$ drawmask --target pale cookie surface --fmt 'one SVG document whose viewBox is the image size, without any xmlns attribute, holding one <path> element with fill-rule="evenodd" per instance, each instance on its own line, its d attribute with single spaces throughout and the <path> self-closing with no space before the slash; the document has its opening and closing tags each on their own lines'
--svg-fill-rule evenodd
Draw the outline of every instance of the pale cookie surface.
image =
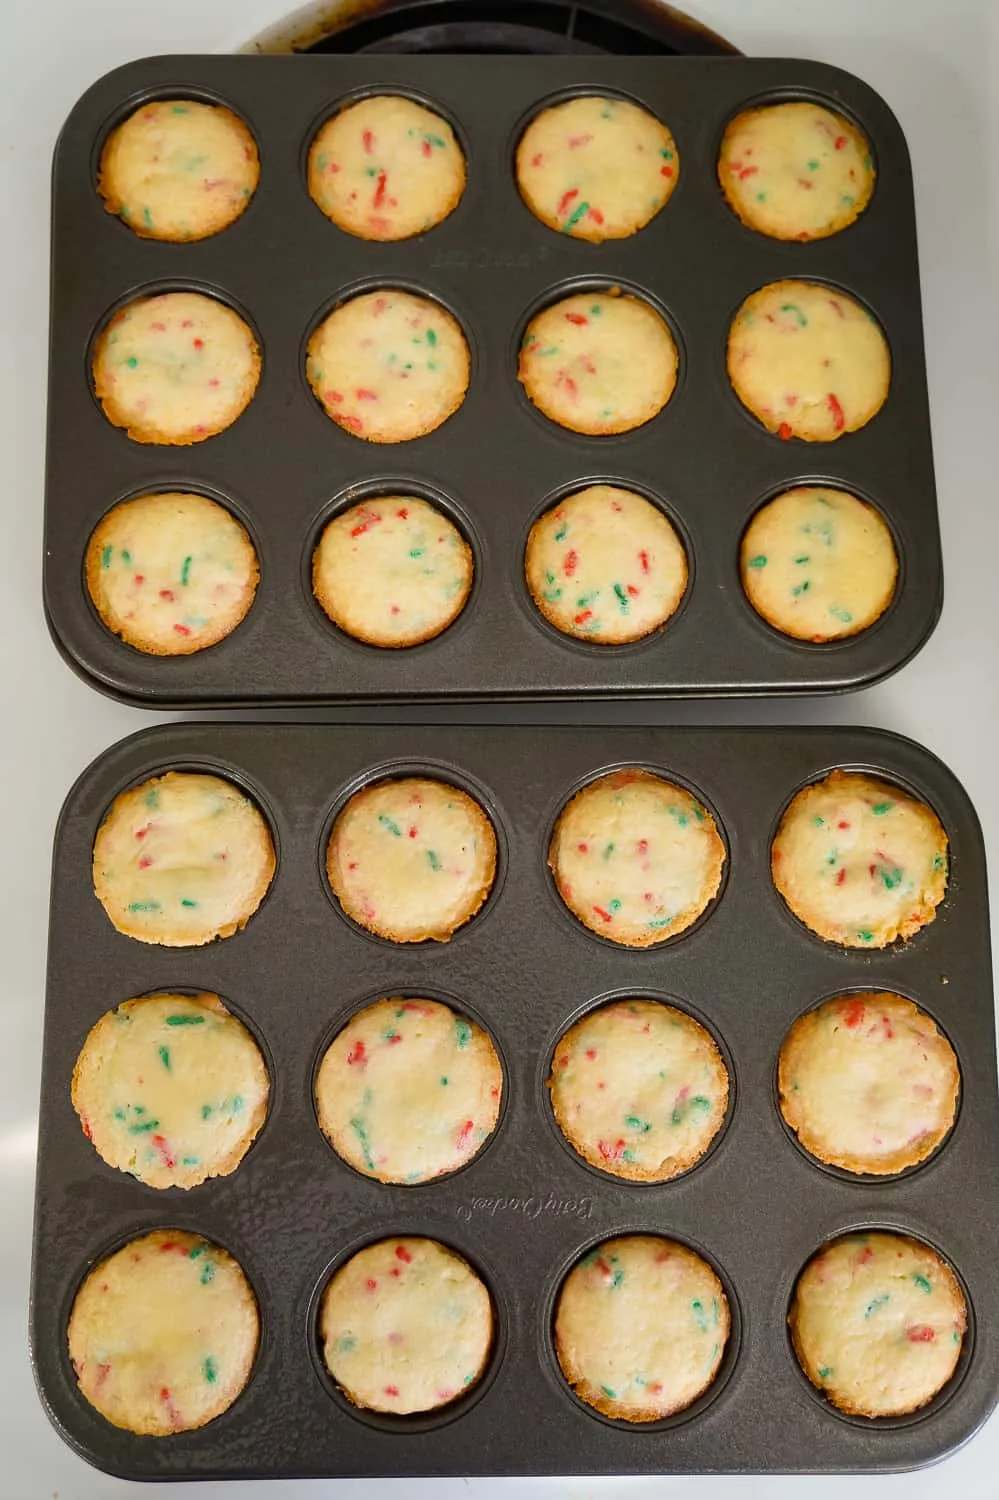
<svg viewBox="0 0 999 1500">
<path fill-rule="evenodd" d="M 584 1257 L 567 1276 L 559 1294 L 555 1322 L 556 1351 L 562 1371 L 580 1399 L 606 1415 L 633 1422 L 653 1421 L 689 1407 L 712 1384 L 722 1359 L 730 1328 L 729 1305 L 718 1276 L 700 1256 L 674 1241 L 651 1235 L 632 1235 L 606 1241 Z"/>
<path fill-rule="evenodd" d="M 356 1253 L 333 1277 L 323 1297 L 319 1326 L 327 1369 L 354 1405 L 399 1415 L 441 1408 L 471 1389 L 481 1377 L 489 1357 L 493 1336 L 493 1307 L 485 1285 L 462 1257 L 431 1239 L 405 1238 L 382 1240 Z"/>
<path fill-rule="evenodd" d="M 95 528 L 88 545 L 85 569 L 89 594 L 105 625 L 135 648 L 154 655 L 190 654 L 222 640 L 242 621 L 252 605 L 259 577 L 257 556 L 244 527 L 223 506 L 201 495 L 184 493 L 161 493 L 141 496 L 116 505 Z"/>
<path fill-rule="evenodd" d="M 437 508 L 418 497 L 394 496 L 367 500 L 337 515 L 325 528 L 313 559 L 313 590 L 324 611 L 337 626 L 358 639 L 382 647 L 407 647 L 436 637 L 460 614 L 471 590 L 474 564 L 471 549 L 452 522 Z"/>
<path fill-rule="evenodd" d="M 129 1242 L 91 1270 L 76 1296 L 68 1328 L 69 1354 L 83 1395 L 112 1425 L 144 1435 L 164 1436 L 201 1427 L 229 1408 L 245 1387 L 253 1366 L 260 1334 L 257 1302 L 240 1266 L 224 1249 L 181 1230 L 159 1230 Z"/>
<path fill-rule="evenodd" d="M 137 442 L 185 446 L 205 439 L 232 425 L 252 399 L 260 376 L 261 360 L 254 336 L 242 318 L 223 302 L 195 292 L 169 292 L 136 300 L 117 311 L 96 341 L 93 363 L 94 388 L 109 421 Z"/>
<path fill-rule="evenodd" d="M 333 311 L 317 328 L 308 342 L 307 378 L 318 400 L 332 420 L 355 435 L 372 442 L 394 443 L 413 439 L 436 429 L 462 404 L 469 383 L 471 355 L 458 322 L 439 304 L 414 294 L 388 289 L 356 296 Z"/>
<path fill-rule="evenodd" d="M 638 999 L 610 1003 L 590 1013 L 568 1030 L 556 1046 L 549 1085 L 555 1118 L 570 1144 L 590 1163 L 616 1176 L 637 1181 L 665 1181 L 688 1169 L 704 1154 L 724 1120 L 728 1097 L 728 1074 L 718 1049 L 708 1032 L 689 1015 L 659 1002 Z"/>
<path fill-rule="evenodd" d="M 143 105 L 111 133 L 102 153 L 98 187 L 108 211 L 117 215 L 140 237 L 172 241 L 196 241 L 217 233 L 239 218 L 248 205 L 260 177 L 257 147 L 244 123 L 227 108 L 186 100 L 156 100 Z"/>
<path fill-rule="evenodd" d="M 581 922 L 602 936 L 627 946 L 646 947 L 681 933 L 699 917 L 719 890 L 726 851 L 712 817 L 688 791 L 641 769 L 617 771 L 597 779 L 573 797 L 560 814 L 552 836 L 548 859 L 561 897 Z"/>
<path fill-rule="evenodd" d="M 749 110 L 734 118 L 725 130 L 718 161 L 718 177 L 728 203 L 745 225 L 766 235 L 783 240 L 810 240 L 834 234 L 851 224 L 866 208 L 874 189 L 875 174 L 868 143 L 859 130 L 846 119 L 821 105 L 795 101 Z"/>
<path fill-rule="evenodd" d="M 739 399 L 767 429 L 784 439 L 794 437 L 807 441 L 828 442 L 864 426 L 876 415 L 887 397 L 890 380 L 890 354 L 883 330 L 867 310 L 840 290 L 816 283 L 790 280 L 768 284 L 746 298 L 729 331 L 727 361 L 729 377 Z"/>
<path fill-rule="evenodd" d="M 797 1020 L 784 1041 L 779 1060 L 779 1086 L 782 1115 L 807 1150 L 821 1160 L 856 1173 L 893 1174 L 922 1161 L 936 1149 L 954 1122 L 960 1077 L 954 1050 L 929 1017 L 908 1000 L 891 993 L 865 992 L 830 999 Z"/>
<path fill-rule="evenodd" d="M 431 229 L 451 213 L 463 194 L 466 174 L 464 157 L 448 122 L 412 99 L 384 94 L 359 101 L 338 113 L 321 127 L 309 152 L 308 179 L 310 195 L 325 214 L 344 231 L 366 239 L 382 241 L 401 240 Z"/>
<path fill-rule="evenodd" d="M 585 96 L 543 110 L 527 128 L 519 143 L 516 161 L 517 182 L 530 211 L 550 227 L 577 238 L 595 242 L 629 236 L 649 222 L 666 204 L 678 180 L 679 164 L 675 143 L 667 127 L 645 110 L 623 99 Z"/>
<path fill-rule="evenodd" d="M 649 304 L 636 296 L 581 292 L 545 308 L 531 320 L 522 343 L 519 359 L 519 378 L 532 402 L 552 421 L 571 430 L 596 435 L 626 432 L 647 422 L 667 404 L 676 386 L 678 359 L 676 346 L 666 322 Z"/>
<path fill-rule="evenodd" d="M 104 1161 L 154 1188 L 189 1188 L 235 1170 L 264 1123 L 269 1089 L 268 1073 L 256 1043 L 242 1023 L 228 1012 L 216 995 L 157 994 L 127 1001 L 104 1015 L 90 1031 L 74 1068 L 71 1097 L 84 1131 Z"/>
<path fill-rule="evenodd" d="M 562 633 L 598 643 L 617 644 L 643 638 L 662 626 L 675 611 L 686 589 L 688 573 L 685 551 L 672 524 L 659 509 L 639 494 L 610 485 L 594 485 L 565 498 L 533 525 L 526 549 L 525 569 L 528 585 L 538 610 Z"/>
<path fill-rule="evenodd" d="M 368 929 L 395 942 L 445 941 L 478 911 L 492 888 L 496 866 L 496 836 L 487 815 L 468 794 L 444 782 L 420 778 L 400 778 L 368 786 L 352 796 L 335 821 L 327 852 L 327 870 L 332 890 L 348 915 Z"/>
<path fill-rule="evenodd" d="M 439 1002 L 408 998 L 383 999 L 357 1013 L 338 1035 L 323 1058 L 315 1084 L 319 1124 L 336 1151 L 358 1171 L 384 1182 L 405 1183 L 423 1182 L 457 1169 L 475 1156 L 495 1127 L 501 1099 L 502 1070 L 492 1041 L 478 1025 Z"/>
<path fill-rule="evenodd" d="M 799 1279 L 788 1320 L 797 1357 L 808 1379 L 841 1411 L 871 1417 L 899 1415 L 916 1410 L 931 1400 L 949 1380 L 957 1364 L 967 1325 L 966 1305 L 959 1284 L 947 1263 L 927 1245 L 897 1233 L 876 1232 L 845 1236 L 829 1244 L 813 1258 Z"/>
<path fill-rule="evenodd" d="M 948 875 L 947 836 L 934 811 L 898 788 L 864 774 L 837 770 L 796 794 L 783 816 L 771 852 L 773 882 L 793 913 L 822 939 L 849 947 L 880 948 L 900 938 L 908 938 L 933 919 L 946 891 Z"/>
<path fill-rule="evenodd" d="M 797 639 L 824 642 L 852 636 L 871 626 L 883 613 L 894 596 L 899 564 L 889 528 L 874 508 L 844 491 L 812 486 L 791 489 L 767 504 L 754 516 L 742 540 L 740 558 L 743 587 L 753 608 L 775 628 Z"/>
<path fill-rule="evenodd" d="M 98 832 L 94 844 L 93 871 L 95 893 L 116 930 L 140 941 L 168 946 L 197 946 L 241 930 L 260 904 L 276 869 L 275 852 L 266 822 L 254 804 L 234 784 L 213 775 L 171 771 L 116 796 Z"/>
</svg>

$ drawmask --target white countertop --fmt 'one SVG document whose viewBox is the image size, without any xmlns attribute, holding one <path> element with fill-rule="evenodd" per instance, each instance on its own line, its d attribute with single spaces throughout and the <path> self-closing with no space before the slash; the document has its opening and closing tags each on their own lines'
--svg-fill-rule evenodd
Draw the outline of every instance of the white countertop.
<svg viewBox="0 0 999 1500">
<path fill-rule="evenodd" d="M 0 900 L 4 959 L 0 1003 L 0 1416 L 1 1492 L 12 1500 L 125 1500 L 149 1490 L 90 1471 L 56 1436 L 35 1395 L 25 1344 L 51 835 L 62 798 L 82 768 L 116 739 L 166 717 L 114 705 L 83 685 L 54 652 L 42 618 L 40 581 L 47 321 L 49 174 L 54 137 L 75 99 L 98 76 L 120 63 L 152 53 L 232 51 L 294 6 L 292 0 L 99 0 L 6 0 L 0 54 L 0 141 L 6 210 L 0 251 L 6 311 L 0 358 L 0 452 L 4 458 L 3 550 L 12 571 L 0 599 L 0 658 L 7 695 L 0 736 Z M 658 722 L 823 722 L 872 724 L 911 735 L 939 754 L 963 781 L 979 810 L 990 855 L 999 858 L 999 675 L 996 670 L 999 539 L 999 481 L 993 446 L 999 433 L 999 360 L 996 356 L 999 192 L 999 2 L 984 0 L 688 0 L 686 8 L 751 54 L 814 57 L 851 69 L 886 96 L 908 136 L 915 172 L 933 425 L 947 584 L 943 621 L 918 659 L 893 679 L 864 693 L 826 700 L 675 705 L 656 712 Z M 890 1478 L 716 1478 L 287 1482 L 275 1486 L 219 1483 L 175 1486 L 170 1494 L 212 1500 L 273 1496 L 275 1500 L 370 1500 L 374 1496 L 544 1500 L 824 1500 L 847 1489 L 852 1500 L 928 1500 L 946 1489 L 968 1500 L 994 1500 L 999 1493 L 998 1415 L 959 1453 L 934 1470 Z M 593 711 L 593 720 L 626 717 L 613 707 Z"/>
</svg>

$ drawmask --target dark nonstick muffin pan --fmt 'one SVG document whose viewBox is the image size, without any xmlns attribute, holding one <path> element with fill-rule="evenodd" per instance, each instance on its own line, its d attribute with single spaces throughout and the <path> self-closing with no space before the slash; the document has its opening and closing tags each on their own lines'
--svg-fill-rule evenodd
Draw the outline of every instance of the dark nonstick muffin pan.
<svg viewBox="0 0 999 1500">
<path fill-rule="evenodd" d="M 569 729 L 392 728 L 230 724 L 172 726 L 143 733 L 113 748 L 86 771 L 68 797 L 55 839 L 30 1338 L 41 1396 L 61 1435 L 93 1464 L 133 1479 L 227 1476 L 892 1471 L 930 1463 L 968 1438 L 993 1408 L 999 1389 L 999 1128 L 985 866 L 979 824 L 963 790 L 941 763 L 914 743 L 869 729 Z M 263 1332 L 254 1374 L 233 1407 L 201 1430 L 155 1439 L 114 1429 L 80 1397 L 67 1354 L 66 1325 L 75 1292 L 93 1260 L 154 1227 L 189 1229 L 225 1246 L 242 1265 L 258 1297 Z M 190 1190 L 156 1191 L 105 1165 L 84 1136 L 70 1102 L 70 1075 L 87 1032 L 106 1010 L 131 997 L 163 989 L 216 991 L 258 1038 L 271 1074 L 270 1116 L 235 1173 Z M 356 1174 L 333 1153 L 317 1126 L 313 1072 L 332 1035 L 360 1006 L 384 994 L 441 997 L 488 1028 L 505 1072 L 504 1105 L 495 1134 L 465 1169 L 426 1185 L 388 1187 Z M 955 1128 L 930 1161 L 893 1179 L 853 1178 L 810 1160 L 783 1129 L 774 1090 L 778 1048 L 795 1017 L 831 994 L 884 987 L 908 996 L 933 1017 L 954 1045 L 963 1079 Z M 734 1329 L 715 1385 L 686 1413 L 641 1427 L 604 1419 L 579 1402 L 560 1377 L 550 1337 L 554 1294 L 571 1263 L 600 1240 L 628 1231 L 661 1233 L 690 1245 L 716 1266 L 730 1300 Z M 825 1239 L 862 1227 L 893 1228 L 927 1241 L 953 1265 L 968 1302 L 969 1328 L 954 1378 L 923 1411 L 876 1421 L 840 1416 L 802 1376 L 785 1322 L 797 1274 Z M 565 1026 L 609 996 L 660 997 L 691 1012 L 716 1036 L 731 1074 L 730 1112 L 712 1150 L 687 1174 L 662 1185 L 629 1184 L 585 1165 L 558 1134 L 544 1088 L 554 1047 Z M 279 868 L 267 899 L 240 935 L 199 949 L 152 947 L 117 934 L 92 893 L 93 837 L 117 792 L 170 768 L 204 769 L 235 780 L 257 801 L 273 830 Z M 433 1415 L 389 1418 L 352 1409 L 323 1372 L 316 1334 L 317 1302 L 331 1270 L 358 1246 L 387 1235 L 430 1235 L 463 1254 L 488 1283 L 498 1326 L 489 1371 L 469 1394 Z M 769 845 L 790 796 L 835 766 L 870 770 L 929 802 L 950 837 L 950 886 L 934 921 L 908 943 L 878 952 L 837 949 L 812 936 L 786 910 L 769 879 Z M 728 850 L 725 883 L 703 920 L 678 938 L 644 951 L 621 948 L 587 932 L 562 906 L 546 869 L 547 842 L 560 807 L 588 778 L 622 765 L 643 765 L 693 789 L 715 816 Z M 478 796 L 494 823 L 500 848 L 496 885 L 483 910 L 446 944 L 395 945 L 367 935 L 342 917 L 325 884 L 324 859 L 330 821 L 349 793 L 371 780 L 409 772 L 442 777 Z"/>
<path fill-rule="evenodd" d="M 904 138 L 886 103 L 856 77 L 816 62 L 748 59 L 327 57 L 164 57 L 132 63 L 94 84 L 68 117 L 55 154 L 45 577 L 45 606 L 56 644 L 90 683 L 133 703 L 190 706 L 624 695 L 707 695 L 841 690 L 869 683 L 900 667 L 926 640 L 940 611 L 942 580 L 926 389 L 911 172 Z M 104 513 L 125 496 L 188 488 L 222 500 L 250 529 L 263 576 L 252 612 L 226 641 L 190 656 L 157 659 L 122 643 L 102 625 L 82 581 L 86 541 Z M 876 315 L 890 343 L 893 371 L 887 404 L 865 428 L 829 444 L 783 441 L 767 433 L 734 396 L 724 367 L 728 325 L 745 297 L 765 283 L 800 276 L 844 289 Z M 187 448 L 137 444 L 106 420 L 92 392 L 92 343 L 112 313 L 134 296 L 184 287 L 214 294 L 241 311 L 259 338 L 264 374 L 250 406 L 226 432 Z M 601 479 L 635 488 L 663 506 L 688 550 L 688 593 L 664 631 L 628 647 L 603 647 L 562 637 L 537 614 L 523 579 L 523 552 L 531 523 L 557 496 Z M 769 627 L 745 601 L 737 569 L 740 535 L 759 506 L 781 490 L 811 481 L 846 488 L 877 506 L 893 532 L 901 567 L 894 601 L 869 631 L 824 647 L 790 640 Z M 304 376 L 305 344 L 320 318 L 352 293 L 394 286 L 435 297 L 462 323 L 473 355 L 469 392 L 459 411 L 429 436 L 391 445 L 368 443 L 338 428 L 321 409 Z M 385 492 L 421 495 L 442 505 L 473 546 L 477 582 L 462 616 L 437 639 L 402 651 L 364 646 L 331 625 L 310 594 L 310 558 L 325 519 L 349 502 Z M 513 154 L 526 123 L 545 105 L 580 92 L 606 92 L 639 101 L 670 127 L 679 155 L 679 184 L 658 217 L 631 238 L 592 245 L 548 229 L 531 214 L 516 189 Z M 517 349 L 530 315 L 573 290 L 615 288 L 642 294 L 668 318 L 680 352 L 679 384 L 667 407 L 643 427 L 618 437 L 580 437 L 547 421 L 517 386 Z M 143 101 L 180 96 L 227 104 L 250 126 L 261 153 L 261 180 L 247 211 L 223 233 L 189 245 L 142 240 L 104 210 L 95 183 L 106 134 Z M 387 90 L 420 99 L 451 120 L 467 157 L 468 185 L 456 211 L 428 234 L 394 243 L 372 243 L 339 231 L 310 200 L 306 185 L 307 149 L 319 125 L 347 101 Z M 787 99 L 820 100 L 858 123 L 870 142 L 878 174 L 871 206 L 844 232 L 809 243 L 779 242 L 745 228 L 724 201 L 715 170 L 724 125 L 743 107 Z"/>
</svg>

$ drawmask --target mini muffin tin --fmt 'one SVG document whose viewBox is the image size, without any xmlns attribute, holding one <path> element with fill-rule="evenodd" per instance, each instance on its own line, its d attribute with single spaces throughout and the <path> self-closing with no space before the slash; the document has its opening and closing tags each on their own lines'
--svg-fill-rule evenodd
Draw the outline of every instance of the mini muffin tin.
<svg viewBox="0 0 999 1500">
<path fill-rule="evenodd" d="M 868 729 L 422 728 L 183 724 L 147 731 L 112 748 L 86 771 L 68 797 L 55 840 L 30 1339 L 42 1399 L 63 1437 L 93 1464 L 134 1480 L 220 1476 L 892 1471 L 932 1462 L 966 1439 L 994 1408 L 999 1390 L 999 1126 L 985 865 L 979 824 L 963 790 L 936 758 L 909 741 Z M 188 1229 L 218 1242 L 239 1259 L 259 1298 L 263 1336 L 251 1381 L 231 1409 L 201 1430 L 153 1440 L 114 1429 L 80 1397 L 66 1351 L 66 1326 L 75 1291 L 94 1259 L 155 1226 Z M 236 1173 L 188 1191 L 156 1191 L 104 1165 L 84 1136 L 70 1102 L 70 1074 L 89 1027 L 121 1000 L 167 988 L 216 991 L 258 1038 L 272 1076 L 269 1119 Z M 437 997 L 477 1019 L 493 1035 L 505 1072 L 504 1104 L 495 1134 L 465 1169 L 427 1185 L 386 1186 L 357 1175 L 329 1148 L 316 1123 L 312 1079 L 330 1037 L 358 1008 L 385 994 Z M 952 1133 L 930 1161 L 893 1179 L 859 1179 L 819 1166 L 791 1141 L 776 1107 L 776 1062 L 783 1037 L 800 1012 L 843 990 L 897 989 L 933 1017 L 953 1042 L 963 1074 L 960 1110 Z M 955 1378 L 923 1412 L 875 1422 L 840 1415 L 806 1381 L 793 1356 L 785 1321 L 797 1275 L 824 1239 L 866 1226 L 896 1229 L 927 1241 L 952 1263 L 969 1301 L 969 1330 Z M 648 1231 L 676 1238 L 706 1256 L 719 1272 L 731 1304 L 734 1330 L 716 1383 L 690 1411 L 640 1427 L 605 1419 L 579 1403 L 559 1375 L 551 1340 L 551 1312 L 562 1277 L 581 1254 L 608 1236 Z M 691 1012 L 716 1036 L 731 1074 L 730 1112 L 709 1154 L 682 1177 L 659 1186 L 626 1183 L 583 1164 L 555 1127 L 545 1085 L 555 1043 L 566 1027 L 597 1002 L 627 996 L 659 997 Z M 279 864 L 269 896 L 241 934 L 207 947 L 175 950 L 131 941 L 113 930 L 91 890 L 94 834 L 117 792 L 169 768 L 207 770 L 233 779 L 255 798 L 272 825 Z M 469 1394 L 435 1414 L 392 1418 L 352 1409 L 324 1374 L 315 1330 L 319 1298 L 331 1271 L 361 1245 L 387 1235 L 430 1235 L 465 1255 L 494 1296 L 498 1331 L 488 1373 Z M 935 920 L 910 942 L 882 952 L 845 951 L 818 941 L 789 914 L 769 880 L 769 845 L 789 797 L 836 766 L 872 771 L 930 802 L 950 836 L 951 882 Z M 560 903 L 545 864 L 552 825 L 565 800 L 591 777 L 635 763 L 689 786 L 714 813 L 729 850 L 724 887 L 699 925 L 651 950 L 626 950 L 586 931 Z M 500 850 L 496 887 L 481 912 L 447 944 L 395 945 L 365 934 L 339 913 L 324 879 L 324 853 L 332 818 L 350 793 L 374 778 L 414 772 L 449 779 L 479 798 L 495 824 Z"/>
<path fill-rule="evenodd" d="M 911 175 L 905 140 L 886 103 L 854 76 L 815 62 L 737 59 L 323 56 L 288 58 L 212 57 L 147 58 L 108 75 L 89 90 L 68 118 L 55 153 L 45 603 L 54 638 L 67 658 L 92 684 L 130 702 L 163 706 L 729 694 L 840 690 L 868 683 L 900 667 L 927 639 L 941 607 L 941 564 L 928 416 Z M 224 501 L 250 528 L 263 576 L 251 614 L 225 642 L 184 658 L 152 658 L 125 645 L 104 628 L 84 589 L 83 556 L 91 530 L 116 501 L 150 490 L 190 488 Z M 826 445 L 770 436 L 737 401 L 724 370 L 727 327 L 744 298 L 766 282 L 788 277 L 813 278 L 849 292 L 877 315 L 891 346 L 894 376 L 885 408 L 862 430 Z M 263 376 L 251 405 L 226 432 L 185 449 L 137 444 L 107 421 L 93 395 L 89 365 L 94 338 L 115 310 L 133 297 L 186 287 L 221 297 L 247 317 L 262 346 Z M 601 479 L 650 495 L 674 520 L 689 552 L 688 596 L 663 632 L 629 646 L 602 647 L 561 637 L 534 610 L 522 573 L 529 525 L 560 495 Z M 823 647 L 786 639 L 758 618 L 743 596 L 738 570 L 739 537 L 758 506 L 781 490 L 810 481 L 844 487 L 879 507 L 894 532 L 902 566 L 895 601 L 864 635 Z M 473 354 L 470 390 L 460 410 L 432 434 L 398 445 L 369 444 L 338 428 L 319 407 L 304 378 L 305 343 L 318 321 L 346 296 L 380 287 L 400 287 L 438 299 L 463 325 Z M 462 616 L 439 638 L 410 650 L 382 650 L 353 641 L 329 622 L 310 594 L 310 558 L 323 523 L 336 508 L 376 493 L 420 494 L 444 506 L 475 549 L 476 587 Z M 530 214 L 516 188 L 513 157 L 521 131 L 540 108 L 578 92 L 605 92 L 637 100 L 666 122 L 678 144 L 679 182 L 664 210 L 632 238 L 594 245 L 551 231 Z M 531 314 L 569 292 L 616 287 L 643 295 L 669 320 L 682 355 L 678 387 L 667 407 L 643 428 L 617 437 L 583 437 L 553 425 L 532 406 L 516 381 L 518 344 Z M 104 210 L 94 184 L 106 133 L 145 99 L 180 96 L 226 103 L 247 122 L 261 150 L 261 182 L 245 214 L 221 234 L 189 245 L 142 240 Z M 469 179 L 462 201 L 445 222 L 419 238 L 381 245 L 339 231 L 308 197 L 305 159 L 317 127 L 347 100 L 387 90 L 420 99 L 451 120 L 466 153 Z M 740 108 L 789 98 L 816 99 L 856 120 L 869 139 L 879 175 L 870 208 L 845 232 L 811 243 L 781 243 L 745 228 L 726 205 L 715 175 L 724 125 Z"/>
</svg>

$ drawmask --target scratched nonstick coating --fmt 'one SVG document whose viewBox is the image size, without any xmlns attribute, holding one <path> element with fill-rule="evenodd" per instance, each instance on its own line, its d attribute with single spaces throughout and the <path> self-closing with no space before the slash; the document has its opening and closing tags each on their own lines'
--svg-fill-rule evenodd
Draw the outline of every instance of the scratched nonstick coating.
<svg viewBox="0 0 999 1500">
<path fill-rule="evenodd" d="M 869 729 L 410 728 L 187 724 L 152 730 L 117 745 L 86 771 L 67 799 L 55 841 L 32 1294 L 32 1353 L 42 1398 L 62 1436 L 94 1464 L 133 1479 L 222 1476 L 635 1473 L 715 1471 L 888 1471 L 930 1463 L 970 1436 L 994 1406 L 999 1388 L 999 1128 L 985 863 L 979 825 L 963 790 L 938 760 L 911 742 Z M 241 1262 L 259 1298 L 263 1335 L 253 1378 L 233 1407 L 203 1429 L 156 1440 L 115 1430 L 79 1396 L 65 1345 L 71 1300 L 90 1263 L 128 1238 L 158 1226 L 188 1229 L 220 1242 Z M 269 1120 L 237 1171 L 192 1190 L 157 1191 L 105 1165 L 84 1136 L 70 1102 L 71 1069 L 88 1030 L 107 1009 L 142 992 L 171 988 L 217 991 L 259 1038 L 273 1080 Z M 333 1153 L 316 1125 L 313 1071 L 332 1033 L 364 1002 L 394 994 L 439 997 L 471 1014 L 493 1034 L 505 1071 L 505 1104 L 495 1135 L 470 1165 L 446 1179 L 413 1187 L 386 1186 L 356 1174 Z M 921 1005 L 949 1035 L 962 1069 L 961 1105 L 952 1134 L 931 1161 L 893 1180 L 861 1180 L 815 1165 L 782 1127 L 773 1082 L 780 1041 L 800 1012 L 845 989 L 893 988 Z M 578 1402 L 558 1375 L 549 1334 L 553 1296 L 567 1268 L 596 1241 L 627 1231 L 664 1233 L 694 1246 L 719 1270 L 733 1310 L 733 1334 L 716 1384 L 690 1412 L 640 1428 L 603 1419 Z M 790 1349 L 785 1320 L 797 1273 L 825 1238 L 862 1226 L 893 1227 L 929 1241 L 953 1264 L 969 1300 L 969 1331 L 955 1379 L 923 1413 L 876 1422 L 839 1416 L 805 1381 Z M 731 1073 L 732 1107 L 716 1148 L 689 1173 L 666 1185 L 630 1185 L 586 1166 L 555 1128 L 544 1084 L 557 1036 L 588 1007 L 612 995 L 661 997 L 694 1013 L 717 1037 Z M 239 781 L 271 820 L 280 862 L 271 893 L 240 935 L 204 948 L 181 950 L 138 944 L 113 930 L 91 890 L 92 840 L 110 802 L 121 789 L 171 767 L 206 769 Z M 489 1373 L 469 1395 L 435 1415 L 382 1418 L 351 1409 L 323 1373 L 315 1333 L 316 1301 L 331 1268 L 372 1238 L 428 1234 L 463 1253 L 489 1284 L 499 1328 Z M 950 887 L 935 920 L 908 944 L 881 952 L 843 951 L 814 938 L 787 912 L 770 881 L 767 855 L 778 817 L 793 791 L 838 765 L 872 770 L 909 788 L 936 808 L 951 841 Z M 586 778 L 623 764 L 645 765 L 692 787 L 713 811 L 728 846 L 727 882 L 706 920 L 654 950 L 625 950 L 590 934 L 563 909 L 545 868 L 548 837 L 559 807 Z M 448 778 L 480 797 L 497 829 L 501 857 L 495 891 L 481 912 L 447 944 L 392 945 L 355 929 L 336 908 L 324 884 L 323 855 L 332 813 L 353 789 L 375 777 L 413 771 Z"/>
<path fill-rule="evenodd" d="M 941 609 L 942 579 L 926 388 L 911 171 L 903 133 L 882 99 L 853 75 L 810 61 L 735 59 L 323 56 L 294 58 L 166 57 L 132 63 L 97 82 L 72 111 L 57 146 L 54 168 L 52 313 L 44 592 L 50 629 L 68 661 L 95 685 L 130 702 L 180 706 L 755 693 L 841 690 L 871 682 L 900 667 L 925 642 Z M 91 529 L 120 498 L 162 489 L 195 489 L 226 502 L 248 525 L 259 554 L 263 579 L 251 614 L 226 642 L 187 657 L 157 658 L 138 652 L 106 631 L 84 590 L 82 561 Z M 766 281 L 810 277 L 846 290 L 876 313 L 890 341 L 894 375 L 885 408 L 864 429 L 829 444 L 786 443 L 765 432 L 734 397 L 724 368 L 727 327 L 743 299 Z M 134 295 L 185 286 L 217 294 L 246 315 L 262 343 L 263 377 L 248 410 L 223 434 L 183 449 L 135 443 L 105 419 L 91 391 L 89 348 L 109 313 Z M 664 632 L 624 648 L 568 640 L 542 621 L 523 583 L 523 550 L 531 523 L 557 494 L 602 479 L 636 487 L 665 506 L 688 548 L 692 578 L 686 600 Z M 437 297 L 462 322 L 472 349 L 472 383 L 462 408 L 431 435 L 393 446 L 367 443 L 338 428 L 322 411 L 304 379 L 304 343 L 318 320 L 346 295 L 380 286 L 398 286 Z M 879 506 L 894 534 L 902 565 L 895 603 L 870 631 L 826 647 L 788 640 L 765 624 L 745 601 L 738 574 L 739 537 L 758 506 L 781 489 L 810 481 L 842 486 Z M 310 596 L 309 559 L 323 522 L 339 504 L 381 492 L 420 494 L 443 505 L 473 545 L 477 586 L 460 619 L 437 640 L 401 652 L 362 645 L 335 629 Z M 551 231 L 530 214 L 516 188 L 512 159 L 522 128 L 540 107 L 577 90 L 615 92 L 643 103 L 670 126 L 680 155 L 679 183 L 664 210 L 634 237 L 594 246 Z M 517 347 L 529 315 L 560 293 L 615 286 L 645 294 L 669 317 L 681 352 L 680 382 L 668 406 L 643 428 L 616 438 L 583 437 L 553 425 L 531 406 L 516 382 Z M 103 209 L 94 181 L 106 133 L 144 99 L 182 95 L 228 104 L 246 120 L 261 149 L 261 183 L 246 213 L 224 233 L 187 246 L 140 239 Z M 422 99 L 452 120 L 468 158 L 468 185 L 459 206 L 441 226 L 413 240 L 378 245 L 341 232 L 311 202 L 305 184 L 305 156 L 317 126 L 348 98 L 389 89 Z M 724 124 L 743 106 L 791 97 L 822 100 L 858 122 L 872 143 L 878 182 L 870 208 L 845 232 L 811 243 L 782 243 L 746 229 L 725 204 L 715 177 Z"/>
</svg>

